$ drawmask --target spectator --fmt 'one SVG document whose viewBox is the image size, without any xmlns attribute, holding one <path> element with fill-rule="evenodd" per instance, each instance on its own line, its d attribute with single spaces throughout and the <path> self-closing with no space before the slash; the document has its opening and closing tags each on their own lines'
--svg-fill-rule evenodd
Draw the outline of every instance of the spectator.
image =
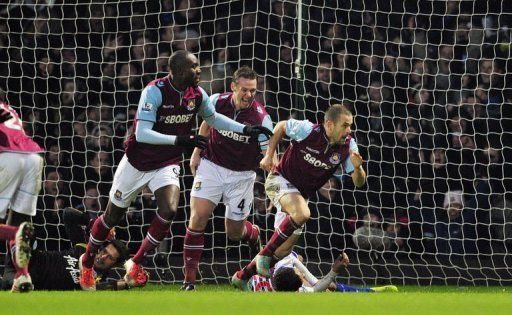
<svg viewBox="0 0 512 315">
<path fill-rule="evenodd" d="M 468 256 L 477 252 L 476 247 L 475 214 L 473 209 L 465 208 L 463 194 L 462 190 L 450 190 L 445 195 L 442 211 L 436 219 L 435 230 L 435 244 L 438 255 L 443 258 L 451 257 L 456 258 L 462 258 L 462 256 Z"/>
</svg>

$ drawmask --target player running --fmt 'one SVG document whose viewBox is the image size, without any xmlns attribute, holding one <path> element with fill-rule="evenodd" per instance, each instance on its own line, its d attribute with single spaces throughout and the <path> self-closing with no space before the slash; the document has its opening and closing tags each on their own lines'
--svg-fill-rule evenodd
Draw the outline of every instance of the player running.
<svg viewBox="0 0 512 315">
<path fill-rule="evenodd" d="M 146 185 L 153 192 L 158 206 L 157 214 L 151 223 L 146 236 L 134 257 L 125 263 L 126 272 L 124 279 L 131 286 L 144 286 L 149 278 L 142 268 L 142 264 L 147 253 L 157 247 L 169 232 L 171 222 L 177 210 L 180 191 L 179 176 L 182 157 L 184 147 L 205 147 L 207 140 L 204 136 L 190 135 L 196 123 L 196 115 L 200 116 L 213 128 L 235 132 L 243 136 L 257 137 L 261 132 L 271 136 L 271 131 L 261 126 L 247 126 L 234 121 L 216 112 L 205 91 L 198 86 L 201 72 L 197 58 L 187 51 L 180 50 L 173 53 L 170 58 L 170 74 L 166 77 L 154 80 L 145 87 L 142 93 L 132 131 L 125 144 L 125 155 L 118 166 L 109 195 L 109 201 L 106 211 L 94 222 L 86 252 L 81 258 L 80 284 L 84 290 L 95 290 L 95 271 L 93 267 L 94 256 L 106 237 L 111 228 L 117 225 L 125 214 L 128 207 Z"/>
<path fill-rule="evenodd" d="M 185 279 L 182 290 L 194 290 L 197 270 L 204 244 L 204 231 L 211 215 L 215 208 L 222 199 L 226 207 L 225 220 L 225 227 L 228 238 L 235 241 L 239 240 L 248 242 L 253 246 L 258 244 L 260 228 L 246 220 L 251 210 L 253 199 L 253 189 L 256 176 L 255 170 L 259 167 L 262 151 L 264 155 L 268 144 L 268 138 L 261 134 L 257 142 L 246 136 L 233 132 L 212 130 L 207 123 L 203 122 L 200 128 L 199 134 L 205 136 L 209 135 L 209 139 L 206 149 L 196 148 L 192 154 L 190 165 L 192 172 L 195 176 L 191 196 L 191 215 L 185 238 L 183 254 Z M 256 94 L 257 78 L 257 73 L 251 68 L 245 66 L 237 70 L 234 74 L 230 92 L 210 96 L 216 111 L 241 123 L 248 123 L 254 126 L 263 126 L 268 129 L 272 129 L 272 122 L 263 105 L 254 100 Z"/>
<path fill-rule="evenodd" d="M 306 120 L 300 121 L 293 119 L 279 122 L 274 129 L 274 135 L 269 142 L 269 148 L 259 165 L 264 169 L 271 172 L 266 181 L 265 186 L 267 194 L 276 207 L 277 211 L 274 225 L 275 231 L 270 240 L 251 263 L 232 277 L 232 281 L 235 285 L 247 280 L 253 275 L 257 273 L 265 277 L 269 277 L 269 271 L 273 259 L 276 263 L 280 257 L 286 256 L 290 253 L 302 230 L 303 225 L 307 222 L 310 216 L 310 210 L 307 203 L 307 198 L 314 193 L 332 176 L 339 166 L 343 166 L 345 172 L 351 175 L 352 180 L 357 187 L 361 187 L 365 182 L 366 174 L 362 166 L 362 159 L 355 141 L 351 136 L 351 126 L 353 122 L 353 115 L 345 106 L 337 104 L 330 107 L 326 112 L 323 124 L 314 124 Z M 279 143 L 286 135 L 292 139 L 291 143 L 281 158 L 278 165 L 274 167 L 274 155 Z M 279 255 L 274 255 L 276 251 L 282 244 Z"/>
<path fill-rule="evenodd" d="M 36 213 L 36 207 L 38 195 L 41 188 L 43 164 L 43 158 L 41 154 L 43 150 L 38 144 L 25 134 L 22 122 L 16 111 L 6 103 L 0 101 L 0 219 L 4 219 L 9 208 L 11 211 L 12 215 L 10 224 L 16 226 L 25 221 L 29 221 Z"/>
</svg>

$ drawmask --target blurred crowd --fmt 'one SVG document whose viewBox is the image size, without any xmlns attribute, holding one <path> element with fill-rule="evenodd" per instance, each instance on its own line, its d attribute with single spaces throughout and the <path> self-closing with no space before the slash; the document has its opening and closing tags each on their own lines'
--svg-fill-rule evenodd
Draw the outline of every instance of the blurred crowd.
<svg viewBox="0 0 512 315">
<path fill-rule="evenodd" d="M 357 191 L 341 172 L 332 178 L 310 202 L 313 216 L 301 245 L 309 258 L 329 256 L 332 248 L 354 247 L 370 251 L 453 254 L 481 254 L 512 249 L 512 196 L 508 187 L 512 187 L 512 126 L 511 45 L 512 9 L 501 5 L 501 1 L 333 1 L 303 1 L 302 20 L 293 1 L 163 0 L 83 4 L 79 1 L 48 5 L 0 4 L 0 87 L 4 98 L 19 111 L 29 134 L 46 149 L 46 164 L 37 222 L 45 225 L 41 238 L 56 241 L 54 247 L 63 238 L 60 211 L 68 206 L 84 209 L 93 218 L 104 209 L 114 172 L 123 154 L 123 142 L 131 127 L 141 90 L 151 80 L 168 74 L 168 56 L 177 49 L 186 49 L 198 55 L 202 71 L 202 87 L 210 94 L 228 90 L 232 73 L 241 65 L 251 65 L 260 75 L 257 99 L 266 105 L 274 122 L 292 117 L 321 121 L 324 111 L 333 103 L 345 103 L 354 113 L 353 133 L 361 149 L 368 175 L 367 186 Z M 154 212 L 142 213 L 142 209 L 156 209 L 148 192 L 128 212 L 124 232 L 133 243 L 141 240 L 144 227 Z M 272 206 L 266 202 L 261 175 L 255 189 L 255 220 L 270 228 Z M 187 195 L 180 207 L 182 213 L 173 224 L 173 234 L 183 235 Z M 302 25 L 302 48 L 298 49 L 298 23 Z M 176 252 L 181 250 L 180 241 L 168 245 Z M 191 187 L 191 176 L 185 176 L 184 187 Z M 296 73 L 295 62 L 299 57 L 303 65 Z"/>
</svg>

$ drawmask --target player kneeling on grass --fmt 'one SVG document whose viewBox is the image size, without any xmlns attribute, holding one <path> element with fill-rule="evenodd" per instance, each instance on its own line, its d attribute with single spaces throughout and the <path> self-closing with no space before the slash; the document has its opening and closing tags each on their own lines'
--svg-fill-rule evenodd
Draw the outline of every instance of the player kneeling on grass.
<svg viewBox="0 0 512 315">
<path fill-rule="evenodd" d="M 31 251 L 30 242 L 34 235 L 34 229 L 32 224 L 24 221 L 19 228 L 6 225 L 0 225 L 0 239 L 9 241 L 12 254 L 12 263 L 15 270 L 6 270 L 1 288 L 7 289 L 10 287 L 12 292 L 27 292 L 33 290 L 71 290 L 80 289 L 79 274 L 79 258 L 85 251 L 85 239 L 83 213 L 76 209 L 66 208 L 64 214 L 64 223 L 69 239 L 73 245 L 72 249 L 57 251 Z M 94 259 L 94 268 L 99 271 L 100 278 L 106 278 L 110 269 L 125 262 L 128 252 L 126 245 L 120 241 L 110 238 L 104 243 Z M 111 289 L 116 290 L 127 289 L 125 281 L 103 281 L 96 284 L 96 289 L 101 290 Z"/>
<path fill-rule="evenodd" d="M 283 259 L 277 262 L 270 278 L 267 278 L 257 275 L 252 276 L 248 282 L 242 281 L 238 281 L 235 274 L 232 279 L 232 284 L 237 287 L 247 291 L 262 292 L 267 291 L 298 292 L 322 292 L 326 291 L 349 292 L 398 292 L 398 287 L 391 285 L 376 287 L 364 287 L 360 288 L 351 286 L 335 281 L 336 276 L 349 264 L 349 257 L 344 253 L 335 260 L 329 273 L 320 280 L 313 276 L 307 268 L 302 262 L 302 257 L 293 252 Z"/>
</svg>

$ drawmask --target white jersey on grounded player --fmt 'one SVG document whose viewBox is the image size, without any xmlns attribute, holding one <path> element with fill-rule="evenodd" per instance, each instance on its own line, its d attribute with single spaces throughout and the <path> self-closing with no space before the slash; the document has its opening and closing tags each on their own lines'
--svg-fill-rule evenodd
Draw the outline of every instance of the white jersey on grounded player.
<svg viewBox="0 0 512 315">
<path fill-rule="evenodd" d="M 314 292 L 313 287 L 319 280 L 310 273 L 310 272 L 298 258 L 298 253 L 292 252 L 291 254 L 278 261 L 271 272 L 271 274 L 275 273 L 278 269 L 285 267 L 292 268 L 296 268 L 302 272 L 307 283 L 305 283 L 299 288 L 298 292 Z M 266 278 L 258 275 L 254 275 L 249 281 L 249 285 L 251 290 L 255 292 L 267 292 L 274 291 L 272 284 L 271 278 Z"/>
</svg>

